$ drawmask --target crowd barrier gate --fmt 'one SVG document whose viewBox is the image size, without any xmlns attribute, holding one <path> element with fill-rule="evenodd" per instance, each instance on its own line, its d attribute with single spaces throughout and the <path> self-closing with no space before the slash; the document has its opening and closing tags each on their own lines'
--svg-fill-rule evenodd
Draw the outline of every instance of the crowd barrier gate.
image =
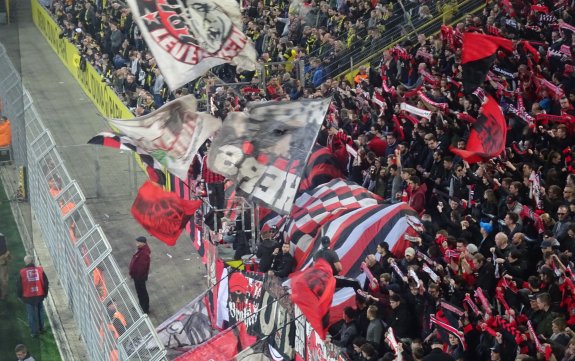
<svg viewBox="0 0 575 361">
<path fill-rule="evenodd" d="M 64 290 L 80 334 L 85 343 L 89 359 L 93 361 L 130 360 L 148 361 L 165 360 L 166 353 L 149 318 L 142 312 L 111 253 L 112 249 L 102 229 L 96 224 L 89 210 L 85 205 L 85 198 L 77 182 L 71 178 L 57 149 L 50 132 L 44 125 L 28 92 L 24 89 L 19 75 L 10 60 L 4 46 L 0 43 L 0 99 L 2 103 L 2 113 L 11 119 L 12 129 L 13 158 L 16 165 L 25 166 L 28 172 L 29 201 Z M 126 322 L 125 329 L 114 324 L 113 319 L 116 311 L 122 314 Z"/>
</svg>

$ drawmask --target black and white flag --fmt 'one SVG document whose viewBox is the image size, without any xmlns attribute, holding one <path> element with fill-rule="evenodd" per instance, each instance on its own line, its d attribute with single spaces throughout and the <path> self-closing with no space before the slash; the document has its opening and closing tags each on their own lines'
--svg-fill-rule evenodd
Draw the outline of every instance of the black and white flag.
<svg viewBox="0 0 575 361">
<path fill-rule="evenodd" d="M 233 112 L 228 115 L 220 131 L 213 142 L 208 155 L 208 166 L 211 170 L 234 180 L 239 194 L 260 203 L 281 214 L 289 214 L 293 204 L 301 179 L 302 174 L 331 100 L 304 100 L 296 102 L 283 102 L 249 103 L 246 112 Z"/>
</svg>

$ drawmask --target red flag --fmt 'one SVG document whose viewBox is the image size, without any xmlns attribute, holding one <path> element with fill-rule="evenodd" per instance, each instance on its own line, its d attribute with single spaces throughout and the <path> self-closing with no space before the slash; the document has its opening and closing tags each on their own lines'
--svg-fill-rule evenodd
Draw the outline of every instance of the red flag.
<svg viewBox="0 0 575 361">
<path fill-rule="evenodd" d="M 303 314 L 313 328 L 323 341 L 325 338 L 329 323 L 329 311 L 335 290 L 335 279 L 333 275 L 331 266 L 323 259 L 319 259 L 313 266 L 305 270 L 295 273 L 291 276 L 292 300 L 301 310 Z"/>
<path fill-rule="evenodd" d="M 462 60 L 464 92 L 468 94 L 472 93 L 475 89 L 481 85 L 495 60 L 496 53 L 500 47 L 511 52 L 513 51 L 513 45 L 512 41 L 504 38 L 476 33 L 464 33 L 463 38 Z"/>
<path fill-rule="evenodd" d="M 482 107 L 480 117 L 473 123 L 471 132 L 465 150 L 457 149 L 451 146 L 450 149 L 453 153 L 459 156 L 469 163 L 475 163 L 488 160 L 501 154 L 504 150 L 506 137 L 507 127 L 504 116 L 500 107 L 496 101 L 491 96 L 487 95 L 486 100 Z"/>
<path fill-rule="evenodd" d="M 139 190 L 138 194 L 132 206 L 131 211 L 135 219 L 152 235 L 168 245 L 173 246 L 190 218 L 201 205 L 201 200 L 183 200 L 173 193 L 164 191 L 160 186 L 150 181 L 146 181 Z"/>
</svg>

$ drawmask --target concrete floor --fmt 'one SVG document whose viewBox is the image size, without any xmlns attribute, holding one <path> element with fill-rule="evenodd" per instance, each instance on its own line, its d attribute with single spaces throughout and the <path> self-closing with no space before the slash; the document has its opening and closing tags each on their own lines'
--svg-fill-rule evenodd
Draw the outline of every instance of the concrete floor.
<svg viewBox="0 0 575 361">
<path fill-rule="evenodd" d="M 9 25 L 0 25 L 0 40 L 7 49 L 16 67 L 21 70 L 24 85 L 30 93 L 45 125 L 50 129 L 72 178 L 78 181 L 88 199 L 87 203 L 92 213 L 105 232 L 113 248 L 113 255 L 127 276 L 128 265 L 135 248 L 134 239 L 138 236 L 147 234 L 131 217 L 130 208 L 139 185 L 145 178 L 144 173 L 134 169 L 128 156 L 117 151 L 85 145 L 88 139 L 107 128 L 104 120 L 64 66 L 32 22 L 29 1 L 13 1 L 13 22 Z M 151 309 L 150 319 L 157 326 L 204 290 L 206 285 L 205 270 L 188 236 L 183 234 L 175 247 L 169 247 L 154 239 L 149 241 L 152 252 L 152 265 L 148 286 Z"/>
</svg>

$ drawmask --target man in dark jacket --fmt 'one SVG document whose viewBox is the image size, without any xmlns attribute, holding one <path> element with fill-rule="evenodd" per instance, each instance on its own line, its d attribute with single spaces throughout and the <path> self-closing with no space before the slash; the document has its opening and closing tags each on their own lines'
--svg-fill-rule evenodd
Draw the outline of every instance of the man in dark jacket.
<svg viewBox="0 0 575 361">
<path fill-rule="evenodd" d="M 351 307 L 346 307 L 343 311 L 343 318 L 344 322 L 339 333 L 339 339 L 332 341 L 335 345 L 345 349 L 349 354 L 353 349 L 353 341 L 359 333 L 356 323 L 356 310 Z"/>
<path fill-rule="evenodd" d="M 272 262 L 271 268 L 268 273 L 271 275 L 274 275 L 283 278 L 287 277 L 293 270 L 294 264 L 295 263 L 293 257 L 290 253 L 290 247 L 289 243 L 284 243 L 281 249 L 281 253 L 278 248 L 273 252 L 274 258 Z"/>
<path fill-rule="evenodd" d="M 423 358 L 423 361 L 455 361 L 453 357 L 446 353 L 442 351 L 443 345 L 442 341 L 439 338 L 435 338 L 431 346 L 432 350 L 430 352 L 427 356 Z"/>
<path fill-rule="evenodd" d="M 256 253 L 256 257 L 260 258 L 259 265 L 259 271 L 265 273 L 269 271 L 271 267 L 274 257 L 273 253 L 277 249 L 279 253 L 280 244 L 273 238 L 272 232 L 266 232 L 261 234 L 261 238 L 262 240 L 258 247 Z"/>
<path fill-rule="evenodd" d="M 402 301 L 400 296 L 396 294 L 390 295 L 390 301 L 391 311 L 385 321 L 389 327 L 393 328 L 395 336 L 398 338 L 412 337 L 415 336 L 413 331 L 417 331 L 412 328 L 412 318 L 410 312 L 408 308 Z"/>
<path fill-rule="evenodd" d="M 409 204 L 418 214 L 422 214 L 425 210 L 426 203 L 426 199 L 427 185 L 421 182 L 418 176 L 413 176 L 410 180 L 413 184 L 413 192 L 409 200 Z"/>
<path fill-rule="evenodd" d="M 149 313 L 149 298 L 146 286 L 146 282 L 148 277 L 151 259 L 150 255 L 151 251 L 147 243 L 147 239 L 142 236 L 136 239 L 137 251 L 133 256 L 129 268 L 129 273 L 134 282 L 134 284 L 140 305 L 144 313 Z"/>
</svg>

